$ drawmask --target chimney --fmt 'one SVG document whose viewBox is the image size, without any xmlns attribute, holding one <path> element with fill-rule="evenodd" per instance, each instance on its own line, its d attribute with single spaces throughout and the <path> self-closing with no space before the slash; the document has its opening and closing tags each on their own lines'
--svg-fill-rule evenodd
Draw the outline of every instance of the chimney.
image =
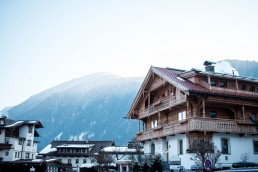
<svg viewBox="0 0 258 172">
<path fill-rule="evenodd" d="M 217 63 L 209 61 L 206 61 L 202 64 L 205 66 L 205 71 L 208 72 L 215 72 L 214 67 L 216 66 L 212 65 Z"/>
</svg>

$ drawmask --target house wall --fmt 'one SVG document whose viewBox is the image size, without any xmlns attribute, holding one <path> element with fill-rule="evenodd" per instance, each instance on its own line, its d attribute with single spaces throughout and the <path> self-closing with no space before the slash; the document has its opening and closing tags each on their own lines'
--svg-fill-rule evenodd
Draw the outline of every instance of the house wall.
<svg viewBox="0 0 258 172">
<path fill-rule="evenodd" d="M 68 163 L 68 159 L 71 159 L 71 163 L 73 168 L 73 171 L 79 172 L 80 167 L 83 163 L 83 159 L 86 159 L 86 163 L 89 164 L 91 163 L 91 159 L 88 157 L 67 157 L 53 156 L 49 157 L 51 156 L 47 156 L 47 160 L 48 158 L 51 159 L 59 159 L 63 162 L 61 163 Z M 79 159 L 79 163 L 77 165 L 76 163 L 76 159 Z"/>
<path fill-rule="evenodd" d="M 212 138 L 213 142 L 217 148 L 217 149 L 221 150 L 221 138 L 228 138 L 230 141 L 230 154 L 227 155 L 223 154 L 221 156 L 219 162 L 222 163 L 223 166 L 231 166 L 231 164 L 235 162 L 242 161 L 240 157 L 241 157 L 242 154 L 247 153 L 249 154 L 249 160 L 247 161 L 256 162 L 257 162 L 258 158 L 258 154 L 254 154 L 253 145 L 253 140 L 258 140 L 258 136 L 250 136 L 252 135 L 244 136 L 240 137 L 239 135 L 235 134 L 228 134 L 218 133 L 214 133 Z"/>
</svg>

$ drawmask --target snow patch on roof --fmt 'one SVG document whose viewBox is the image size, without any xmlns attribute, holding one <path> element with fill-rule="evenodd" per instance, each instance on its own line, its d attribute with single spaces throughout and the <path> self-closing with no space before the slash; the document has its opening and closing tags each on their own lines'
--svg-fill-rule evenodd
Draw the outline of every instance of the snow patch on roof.
<svg viewBox="0 0 258 172">
<path fill-rule="evenodd" d="M 57 149 L 56 148 L 52 148 L 51 144 L 48 145 L 42 150 L 41 151 L 39 154 L 45 154 L 56 151 Z"/>
</svg>

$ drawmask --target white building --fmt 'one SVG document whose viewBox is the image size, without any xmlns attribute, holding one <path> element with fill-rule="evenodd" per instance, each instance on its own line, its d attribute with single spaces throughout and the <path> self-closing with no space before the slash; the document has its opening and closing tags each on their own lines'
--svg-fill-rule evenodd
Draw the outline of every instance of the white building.
<svg viewBox="0 0 258 172">
<path fill-rule="evenodd" d="M 34 137 L 38 137 L 39 135 L 36 129 L 41 128 L 42 128 L 42 124 L 38 121 L 26 120 L 19 120 L 17 121 L 9 119 L 5 117 L 0 117 L 0 157 L 1 161 L 14 161 L 27 159 L 27 160 L 36 158 L 37 148 L 37 141 L 35 141 Z"/>
<path fill-rule="evenodd" d="M 116 144 L 112 141 L 52 141 L 49 145 L 44 148 L 39 154 L 39 155 L 43 155 L 45 159 L 56 159 L 60 160 L 64 164 L 71 164 L 74 172 L 79 172 L 80 168 L 83 167 L 91 167 L 95 165 L 96 163 L 94 158 L 94 154 L 98 152 L 99 150 L 109 146 L 113 146 Z"/>
<path fill-rule="evenodd" d="M 119 172 L 128 171 L 132 171 L 133 165 L 133 161 L 138 161 L 138 156 L 143 156 L 143 149 L 127 148 L 129 147 L 119 146 L 110 146 L 102 149 L 105 153 L 113 155 L 114 161 L 114 162 L 118 168 L 118 170 Z"/>
<path fill-rule="evenodd" d="M 231 167 L 232 163 L 241 161 L 241 155 L 246 154 L 250 155 L 248 161 L 258 162 L 258 137 L 255 125 L 249 118 L 251 115 L 254 119 L 258 119 L 258 79 L 238 76 L 234 75 L 218 73 L 215 72 L 211 62 L 205 61 L 206 71 L 202 71 L 194 69 L 188 71 L 170 68 L 151 67 L 145 78 L 127 115 L 128 119 L 135 119 L 139 121 L 138 131 L 136 134 L 136 139 L 144 144 L 144 153 L 159 154 L 167 161 L 171 161 L 171 158 L 179 157 L 181 163 L 186 169 L 190 169 L 194 162 L 190 159 L 191 155 L 188 151 L 190 145 L 202 140 L 206 140 L 214 143 L 218 150 L 222 152 L 219 162 L 224 167 Z"/>
</svg>

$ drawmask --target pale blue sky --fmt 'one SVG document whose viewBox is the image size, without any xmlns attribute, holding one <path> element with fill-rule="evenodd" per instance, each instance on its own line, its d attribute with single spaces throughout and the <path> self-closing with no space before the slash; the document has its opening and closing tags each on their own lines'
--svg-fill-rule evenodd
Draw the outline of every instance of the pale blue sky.
<svg viewBox="0 0 258 172">
<path fill-rule="evenodd" d="M 150 66 L 170 67 L 184 69 L 201 66 L 204 60 L 218 61 L 224 59 L 235 59 L 258 60 L 258 1 L 254 0 L 146 0 L 107 0 L 103 1 L 83 0 L 39 0 L 35 1 L 19 0 L 0 0 L 0 77 L 1 81 L 0 94 L 0 109 L 20 103 L 30 96 L 60 83 L 85 75 L 97 72 L 108 72 L 124 76 L 145 76 Z"/>
</svg>

